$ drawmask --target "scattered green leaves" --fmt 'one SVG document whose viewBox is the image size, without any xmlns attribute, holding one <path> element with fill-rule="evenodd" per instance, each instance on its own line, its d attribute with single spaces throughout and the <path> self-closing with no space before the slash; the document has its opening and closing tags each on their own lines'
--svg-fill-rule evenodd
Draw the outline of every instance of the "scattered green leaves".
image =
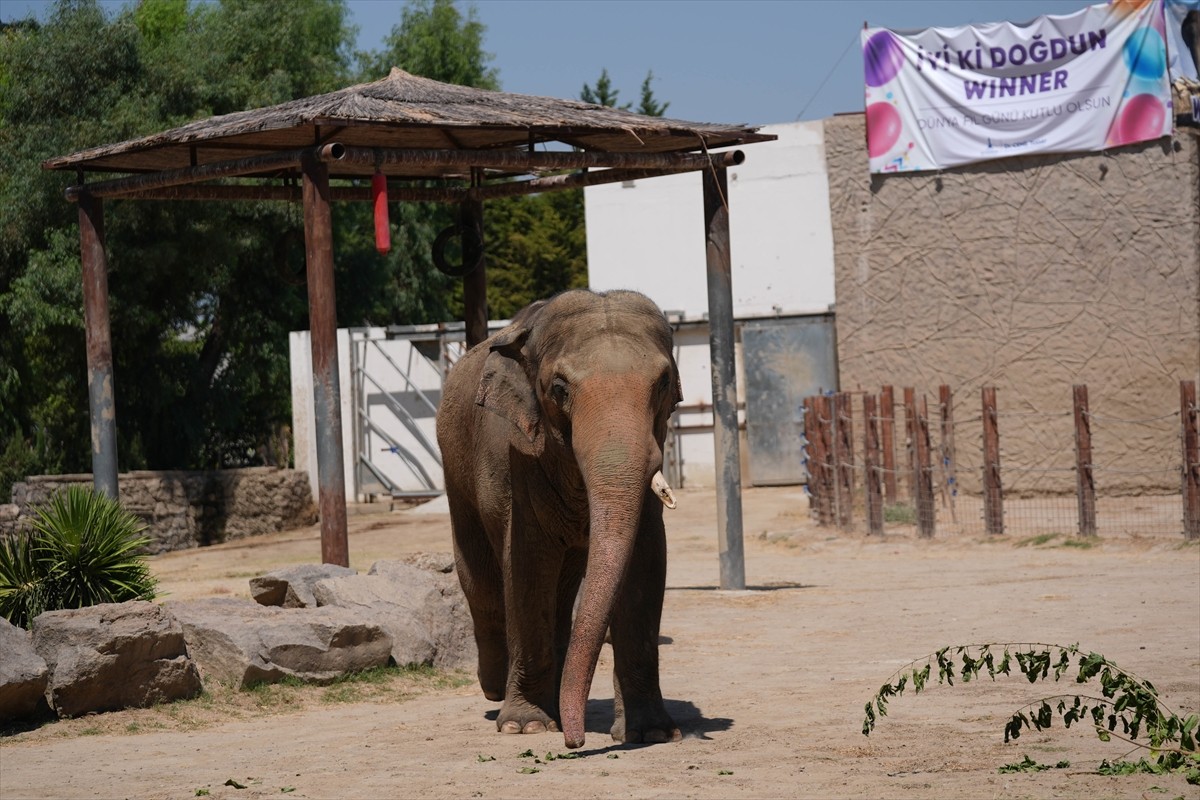
<svg viewBox="0 0 1200 800">
<path fill-rule="evenodd" d="M 1064 769 L 1070 767 L 1070 762 L 1065 760 L 1061 760 L 1052 766 L 1047 764 L 1041 764 L 1033 760 L 1028 755 L 1024 755 L 1022 761 L 1004 765 L 998 769 L 998 773 L 1037 772 L 1053 769 Z"/>
<path fill-rule="evenodd" d="M 1200 714 L 1183 718 L 1163 705 L 1154 686 L 1095 652 L 1082 653 L 1077 644 L 1067 646 L 1041 643 L 988 643 L 946 647 L 910 663 L 892 675 L 866 705 L 862 733 L 869 736 L 880 718 L 887 716 L 888 701 L 904 693 L 911 681 L 915 695 L 925 689 L 935 663 L 938 667 L 937 682 L 953 686 L 956 676 L 965 684 L 985 673 L 994 681 L 997 674 L 1010 675 L 1014 660 L 1019 671 L 1031 684 L 1040 681 L 1059 681 L 1071 668 L 1073 660 L 1077 665 L 1074 683 L 1081 684 L 1098 678 L 1101 697 L 1070 693 L 1041 698 L 1017 710 L 1005 726 L 1004 742 L 1019 739 L 1023 729 L 1042 730 L 1050 728 L 1056 715 L 1068 729 L 1077 722 L 1092 723 L 1098 737 L 1105 742 L 1115 737 L 1152 751 L 1156 758 L 1154 762 L 1133 762 L 1151 764 L 1160 772 L 1183 772 L 1189 781 L 1200 783 L 1200 756 L 1196 742 L 1200 726 Z M 1001 768 L 1001 772 L 1030 771 L 1049 767 L 1036 764 L 1026 756 L 1024 761 Z M 1141 735 L 1148 743 L 1136 741 Z"/>
<path fill-rule="evenodd" d="M 734 774 L 732 770 L 721 769 L 717 771 L 717 775 L 721 776 L 730 775 Z"/>
<path fill-rule="evenodd" d="M 526 766 L 519 769 L 517 773 L 524 774 L 535 774 L 540 772 L 541 770 L 535 767 Z"/>
<path fill-rule="evenodd" d="M 496 760 L 495 756 L 489 755 L 477 754 L 477 761 L 480 763 L 484 763 Z"/>
<path fill-rule="evenodd" d="M 291 786 L 285 786 L 280 789 L 281 793 L 291 793 L 295 791 L 295 787 Z"/>
<path fill-rule="evenodd" d="M 196 797 L 206 796 L 210 796 L 210 790 L 207 788 L 197 788 L 194 793 Z"/>
</svg>

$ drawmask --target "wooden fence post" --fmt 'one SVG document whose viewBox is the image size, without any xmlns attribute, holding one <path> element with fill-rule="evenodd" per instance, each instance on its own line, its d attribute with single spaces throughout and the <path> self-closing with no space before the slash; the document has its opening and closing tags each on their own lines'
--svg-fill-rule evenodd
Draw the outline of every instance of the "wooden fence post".
<svg viewBox="0 0 1200 800">
<path fill-rule="evenodd" d="M 822 488 L 819 419 L 819 411 L 816 397 L 812 396 L 804 398 L 805 413 L 804 417 L 808 459 L 807 465 L 808 471 L 808 480 L 807 484 L 810 497 L 811 507 L 820 525 L 820 507 L 823 499 L 821 495 Z"/>
<path fill-rule="evenodd" d="M 830 460 L 832 443 L 831 438 L 832 417 L 830 407 L 830 399 L 826 396 L 819 396 L 814 399 L 815 417 L 817 421 L 816 456 L 820 465 L 818 516 L 818 524 L 826 526 L 834 523 L 834 482 Z"/>
<path fill-rule="evenodd" d="M 883 535 L 883 499 L 879 468 L 879 444 L 876 417 L 876 397 L 868 392 L 863 399 L 864 435 L 864 482 L 866 514 L 869 535 Z"/>
<path fill-rule="evenodd" d="M 924 538 L 933 537 L 935 527 L 935 512 L 932 482 L 931 451 L 927 399 L 923 393 L 918 407 L 914 425 L 916 465 L 915 474 L 917 482 L 917 497 L 916 510 L 919 535 Z"/>
<path fill-rule="evenodd" d="M 918 473 L 915 442 L 916 438 L 916 413 L 915 390 L 911 387 L 904 387 L 903 392 L 903 398 L 905 418 L 906 452 L 906 470 L 910 505 L 914 510 L 917 506 L 918 492 Z"/>
<path fill-rule="evenodd" d="M 840 528 L 849 529 L 853 526 L 854 466 L 852 427 L 851 397 L 849 393 L 842 392 L 834 395 L 833 402 L 836 441 L 835 446 L 838 487 L 837 493 L 838 503 L 838 523 Z"/>
<path fill-rule="evenodd" d="M 1194 381 L 1180 381 L 1180 406 L 1182 450 L 1182 481 L 1184 532 L 1186 539 L 1191 540 L 1200 539 L 1200 432 L 1198 424 L 1198 417 L 1196 385 Z"/>
<path fill-rule="evenodd" d="M 943 477 L 942 491 L 944 500 L 948 503 L 952 522 L 957 526 L 956 501 L 957 490 L 956 467 L 956 456 L 954 443 L 953 400 L 950 386 L 942 384 L 939 388 L 939 410 L 941 429 L 940 455 Z"/>
<path fill-rule="evenodd" d="M 895 505 L 898 501 L 897 475 L 896 471 L 894 429 L 895 403 L 893 387 L 888 384 L 881 387 L 879 416 L 881 437 L 883 478 L 887 506 Z"/>
<path fill-rule="evenodd" d="M 984 386 L 982 391 L 983 459 L 983 498 L 985 529 L 988 534 L 1004 534 L 999 438 L 996 401 L 996 388 Z"/>
<path fill-rule="evenodd" d="M 1073 385 L 1073 408 L 1075 427 L 1078 516 L 1078 529 L 1081 537 L 1093 537 L 1097 535 L 1096 501 L 1092 453 L 1088 394 L 1087 385 Z"/>
</svg>

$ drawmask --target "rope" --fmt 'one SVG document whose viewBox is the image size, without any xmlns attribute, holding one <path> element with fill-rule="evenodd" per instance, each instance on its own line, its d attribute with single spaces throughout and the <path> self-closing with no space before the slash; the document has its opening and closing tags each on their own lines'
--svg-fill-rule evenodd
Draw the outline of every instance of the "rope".
<svg viewBox="0 0 1200 800">
<path fill-rule="evenodd" d="M 1127 419 L 1107 417 L 1098 415 L 1088 412 L 1087 416 L 1092 419 L 1105 422 L 1115 423 L 1117 422 L 1135 424 L 1142 424 L 1176 418 L 1179 416 L 1180 411 L 1175 411 L 1161 416 L 1138 419 Z"/>
</svg>

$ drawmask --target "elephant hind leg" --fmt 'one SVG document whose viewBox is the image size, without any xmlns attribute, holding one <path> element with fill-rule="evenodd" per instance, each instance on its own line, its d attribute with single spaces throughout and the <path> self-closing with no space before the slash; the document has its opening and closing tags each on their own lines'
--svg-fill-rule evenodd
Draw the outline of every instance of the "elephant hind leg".
<svg viewBox="0 0 1200 800">
<path fill-rule="evenodd" d="M 507 645 L 503 580 L 499 563 L 482 524 L 473 512 L 456 505 L 451 495 L 451 521 L 453 533 L 456 569 L 471 613 L 478 652 L 478 675 L 482 691 L 488 700 L 503 701 L 508 677 L 508 649 Z"/>
</svg>

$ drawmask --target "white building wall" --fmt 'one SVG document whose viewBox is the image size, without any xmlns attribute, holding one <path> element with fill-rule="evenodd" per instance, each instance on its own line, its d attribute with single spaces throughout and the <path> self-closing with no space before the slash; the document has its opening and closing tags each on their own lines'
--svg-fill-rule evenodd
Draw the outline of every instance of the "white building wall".
<svg viewBox="0 0 1200 800">
<path fill-rule="evenodd" d="M 779 140 L 745 146 L 746 162 L 728 170 L 734 315 L 738 318 L 827 311 L 834 302 L 833 251 L 822 122 L 805 122 L 765 126 L 761 132 L 776 135 Z M 701 179 L 697 172 L 585 188 L 589 281 L 594 290 L 630 288 L 644 292 L 666 310 L 683 312 L 690 320 L 707 315 L 705 248 Z"/>
</svg>

